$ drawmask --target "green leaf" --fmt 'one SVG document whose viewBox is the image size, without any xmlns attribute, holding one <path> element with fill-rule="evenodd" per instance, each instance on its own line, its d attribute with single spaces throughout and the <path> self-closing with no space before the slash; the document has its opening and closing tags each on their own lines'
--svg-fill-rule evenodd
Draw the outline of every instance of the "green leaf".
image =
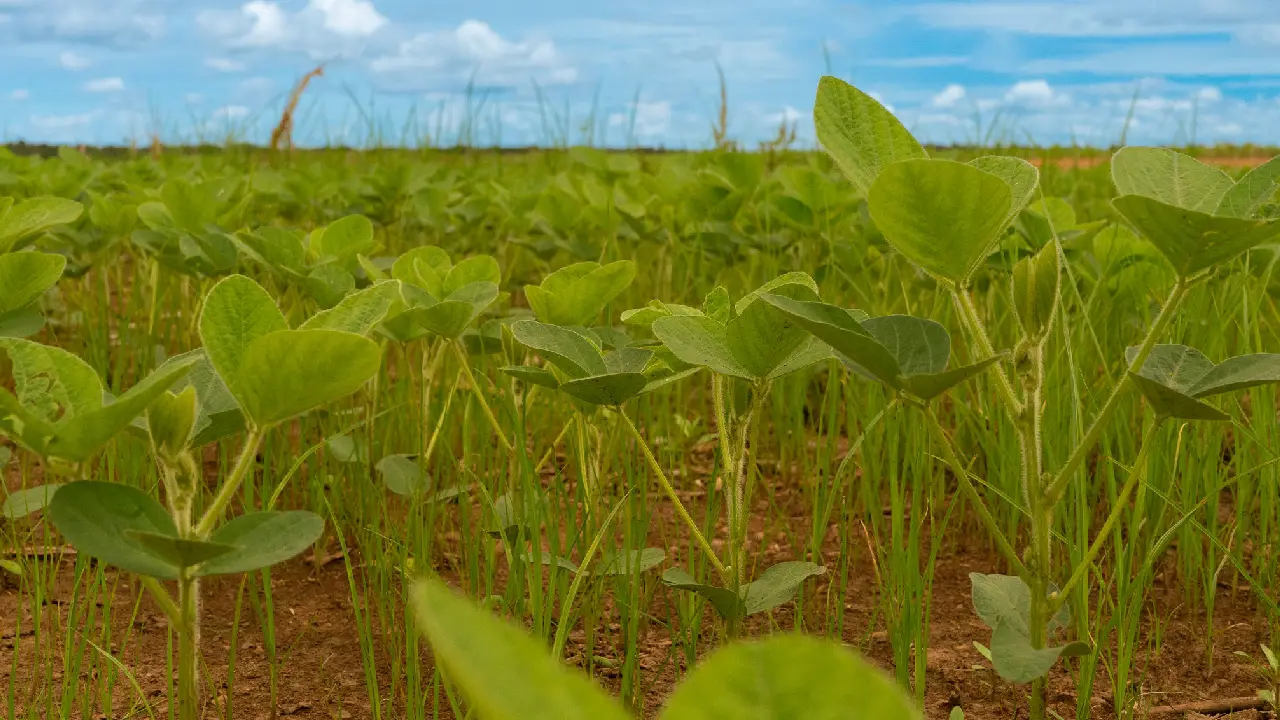
<svg viewBox="0 0 1280 720">
<path fill-rule="evenodd" d="M 798 561 L 788 561 L 773 565 L 767 569 L 755 580 L 742 586 L 739 593 L 743 599 L 747 615 L 769 611 L 792 600 L 799 588 L 805 580 L 826 573 L 826 568 L 810 562 Z"/>
<path fill-rule="evenodd" d="M 605 354 L 603 358 L 606 368 L 612 373 L 642 373 L 655 356 L 653 350 L 637 347 L 625 347 Z"/>
<path fill-rule="evenodd" d="M 1170 263 L 1178 275 L 1185 278 L 1207 269 L 1223 264 L 1248 249 L 1273 240 L 1280 234 L 1280 222 L 1214 216 L 1192 210 L 1181 208 L 1139 195 L 1126 195 L 1113 200 L 1112 204 Z"/>
<path fill-rule="evenodd" d="M 1033 256 L 1026 257 L 1017 262 L 1013 268 L 1011 286 L 1015 316 L 1026 337 L 1037 342 L 1044 337 L 1051 327 L 1056 310 L 1060 287 L 1060 260 L 1057 246 L 1049 242 Z"/>
<path fill-rule="evenodd" d="M 1214 369 L 1214 364 L 1198 350 L 1182 345 L 1157 344 L 1152 350 L 1142 367 L 1135 372 L 1130 372 L 1129 376 L 1145 397 L 1157 415 L 1184 419 L 1194 419 L 1220 421 L 1230 417 L 1221 411 L 1194 398 L 1190 390 L 1202 378 Z M 1129 347 L 1126 352 L 1127 361 L 1131 365 L 1139 348 Z"/>
<path fill-rule="evenodd" d="M 1280 382 L 1280 354 L 1261 353 L 1232 357 L 1222 362 L 1200 377 L 1186 392 L 1194 397 L 1199 398 L 1245 389 L 1259 385 Z"/>
<path fill-rule="evenodd" d="M 1253 218 L 1261 206 L 1271 199 L 1280 183 L 1280 155 L 1265 163 L 1250 170 L 1225 193 L 1214 214 L 1218 215 L 1242 218 Z"/>
<path fill-rule="evenodd" d="M 942 372 L 946 367 L 950 354 L 950 336 L 941 324 L 931 320 L 905 315 L 892 315 L 867 319 L 861 326 L 894 357 L 902 375 L 907 376 Z"/>
<path fill-rule="evenodd" d="M 41 419 L 52 421 L 64 421 L 77 415 L 85 414 L 102 406 L 103 388 L 97 373 L 84 361 L 63 349 L 20 339 L 0 338 L 0 350 L 9 356 L 18 401 Z"/>
<path fill-rule="evenodd" d="M 606 304 L 622 292 L 633 281 L 636 270 L 631 260 L 621 260 L 602 266 L 593 262 L 578 263 L 561 269 L 545 278 L 540 286 L 525 286 L 526 298 L 541 322 L 565 326 L 584 326 L 592 324 Z"/>
<path fill-rule="evenodd" d="M 976 363 L 937 373 L 925 373 L 908 376 L 902 382 L 905 389 L 922 400 L 930 400 L 942 394 L 956 386 L 979 374 L 995 363 L 1003 359 L 1004 355 L 999 354 Z"/>
<path fill-rule="evenodd" d="M 734 316 L 734 307 L 727 290 L 721 286 L 717 286 L 704 297 L 701 313 L 719 323 L 727 325 Z M 671 304 L 664 305 L 671 315 L 696 315 L 696 312 L 681 313 L 674 310 Z"/>
<path fill-rule="evenodd" d="M 392 492 L 399 495 L 411 497 L 422 497 L 427 490 L 430 483 L 430 477 L 422 470 L 414 455 L 397 454 L 384 457 L 376 465 L 376 470 L 381 476 L 385 487 Z"/>
<path fill-rule="evenodd" d="M 1007 156 L 989 155 L 970 160 L 967 164 L 996 176 L 1005 181 L 1010 187 L 1012 201 L 1003 225 L 1007 226 L 1027 207 L 1035 193 L 1039 180 L 1039 173 L 1035 166 L 1020 158 Z"/>
<path fill-rule="evenodd" d="M 80 203 L 63 198 L 43 196 L 23 200 L 6 208 L 0 205 L 0 254 L 7 252 L 29 237 L 54 226 L 73 222 L 81 215 L 83 208 Z"/>
<path fill-rule="evenodd" d="M 771 294 L 761 295 L 765 301 L 787 314 L 803 328 L 881 381 L 892 387 L 899 387 L 900 369 L 894 356 L 866 330 L 853 312 L 833 305 L 819 302 L 806 302 Z"/>
<path fill-rule="evenodd" d="M 544 368 L 533 366 L 505 366 L 499 370 L 526 383 L 543 386 L 552 389 L 558 389 L 560 383 L 555 374 Z"/>
<path fill-rule="evenodd" d="M 837 643 L 805 636 L 781 634 L 759 641 L 728 645 L 703 661 L 678 686 L 660 716 L 660 720 L 719 720 L 723 718 L 750 718 L 754 720 L 916 720 L 921 716 L 911 701 L 887 676 Z"/>
<path fill-rule="evenodd" d="M 237 232 L 232 238 L 244 253 L 276 272 L 286 270 L 301 274 L 306 263 L 306 252 L 300 235 L 297 231 L 271 226 L 264 226 L 249 232 Z"/>
<path fill-rule="evenodd" d="M 355 283 L 354 276 L 345 269 L 335 264 L 326 264 L 314 267 L 301 281 L 303 288 L 317 303 L 322 308 L 328 309 L 335 306 L 345 297 L 355 289 Z"/>
<path fill-rule="evenodd" d="M 158 557 L 129 535 L 129 531 L 171 536 L 178 535 L 173 521 L 163 506 L 141 490 L 121 484 L 90 481 L 69 483 L 58 490 L 48 508 L 47 515 L 66 540 L 80 552 L 123 570 L 162 579 L 175 579 L 179 570 L 175 565 Z"/>
<path fill-rule="evenodd" d="M 0 255 L 0 317 L 36 302 L 47 291 L 55 285 L 62 274 L 66 264 L 64 256 L 31 251 L 23 251 Z"/>
<path fill-rule="evenodd" d="M 673 567 L 665 571 L 661 577 L 664 584 L 677 589 L 693 592 L 702 596 L 710 602 L 722 619 L 728 619 L 745 617 L 747 607 L 741 596 L 726 588 L 697 582 L 687 571 L 678 567 Z"/>
<path fill-rule="evenodd" d="M 146 423 L 153 446 L 162 458 L 173 458 L 188 447 L 194 432 L 198 410 L 198 397 L 195 387 L 188 386 L 177 394 L 167 391 L 155 397 L 146 410 Z M 188 367 L 193 366 L 198 359 L 192 358 Z"/>
<path fill-rule="evenodd" d="M 818 140 L 844 173 L 862 193 L 866 193 L 882 168 L 895 162 L 926 157 L 927 153 L 904 126 L 880 102 L 840 79 L 829 76 L 820 78 L 814 109 L 814 121 Z"/>
<path fill-rule="evenodd" d="M 599 349 L 580 333 L 567 328 L 531 320 L 522 320 L 511 325 L 512 334 L 519 343 L 536 351 L 572 379 L 608 374 L 608 368 Z"/>
<path fill-rule="evenodd" d="M 339 463 L 365 463 L 368 458 L 368 440 L 354 438 L 349 435 L 339 434 L 327 438 L 325 443 L 327 454 Z"/>
<path fill-rule="evenodd" d="M 1207 213 L 1213 213 L 1234 183 L 1228 175 L 1219 168 L 1204 164 L 1192 157 L 1169 149 L 1149 147 L 1125 147 L 1114 153 L 1111 163 L 1112 178 L 1120 195 L 1138 195 L 1175 207 Z"/>
<path fill-rule="evenodd" d="M 635 550 L 606 554 L 592 570 L 592 574 L 598 576 L 629 576 L 636 573 L 643 573 L 661 564 L 666 559 L 666 552 L 660 548 L 645 548 L 641 550 Z"/>
<path fill-rule="evenodd" d="M 653 323 L 652 332 L 679 360 L 693 365 L 704 366 L 719 374 L 751 380 L 755 379 L 751 372 L 740 363 L 730 348 L 726 326 L 708 317 L 699 316 L 676 316 L 661 318 Z"/>
<path fill-rule="evenodd" d="M 767 302 L 754 302 L 757 296 L 752 296 L 750 303 L 741 308 L 739 315 L 731 320 L 726 327 L 726 339 L 729 349 L 737 363 L 755 377 L 761 378 L 768 377 L 781 366 L 808 338 L 809 333 L 786 314 Z M 787 283 L 769 288 L 768 294 L 804 301 L 817 301 L 817 293 L 805 284 Z"/>
<path fill-rule="evenodd" d="M 501 283 L 501 271 L 496 259 L 487 255 L 478 255 L 466 258 L 448 270 L 441 287 L 442 296 L 448 296 L 467 285 L 475 283 L 486 283 L 496 286 Z"/>
<path fill-rule="evenodd" d="M 323 532 L 324 522 L 318 515 L 305 511 L 284 512 L 266 511 L 249 513 L 235 518 L 220 527 L 211 534 L 209 541 L 234 546 L 235 550 L 203 564 L 198 571 L 198 575 L 205 576 L 242 573 L 269 567 L 294 557 L 315 543 Z"/>
<path fill-rule="evenodd" d="M 378 282 L 365 289 L 347 296 L 335 306 L 328 310 L 321 311 L 300 325 L 299 330 L 336 330 L 367 336 L 375 326 L 385 318 L 392 304 L 399 296 L 399 283 L 395 281 Z"/>
<path fill-rule="evenodd" d="M 1034 649 L 1028 638 L 1008 623 L 1000 621 L 994 629 L 990 649 L 993 665 L 998 674 L 1008 682 L 1024 684 L 1046 675 L 1060 657 L 1064 647 Z"/>
<path fill-rule="evenodd" d="M 644 374 L 636 372 L 620 372 L 575 379 L 560 384 L 559 389 L 574 398 L 595 405 L 618 406 L 643 391 L 649 380 Z"/>
<path fill-rule="evenodd" d="M 1206 403 L 1202 402 L 1159 382 L 1130 371 L 1129 376 L 1147 400 L 1154 412 L 1160 416 L 1191 420 L 1223 421 L 1229 419 L 1229 415 Z"/>
<path fill-rule="evenodd" d="M 444 290 L 444 280 L 452 266 L 451 260 L 446 252 L 437 246 L 424 246 L 408 250 L 394 262 L 392 269 L 392 277 L 404 283 L 418 287 L 438 299 L 447 294 Z"/>
<path fill-rule="evenodd" d="M 438 580 L 419 580 L 413 587 L 413 609 L 418 626 L 429 642 L 436 660 L 462 691 L 480 720 L 623 720 L 628 716 L 607 694 L 586 677 L 572 672 L 547 654 L 546 648 L 515 627 L 494 617 L 457 596 Z M 495 685 L 494 678 L 501 678 L 501 685 Z"/>
<path fill-rule="evenodd" d="M 203 349 L 197 349 L 169 359 L 159 369 L 192 357 L 196 359 L 188 373 L 172 387 L 175 391 L 193 386 L 197 394 L 197 414 L 191 446 L 198 447 L 243 431 L 245 420 L 238 403 L 222 379 L 214 369 Z"/>
<path fill-rule="evenodd" d="M 1001 622 L 1029 638 L 1030 589 L 1019 577 L 993 574 L 970 573 L 972 603 L 975 611 L 987 626 L 994 630 Z M 1070 611 L 1064 603 L 1048 624 L 1047 631 L 1052 631 L 1070 625 L 1071 619 Z M 1050 582 L 1049 593 L 1056 592 L 1057 588 Z"/>
<path fill-rule="evenodd" d="M 0 315 L 0 338 L 25 338 L 33 336 L 45 326 L 45 317 L 35 306 L 29 306 Z"/>
<path fill-rule="evenodd" d="M 442 302 L 412 311 L 416 322 L 434 334 L 450 339 L 457 339 L 479 314 L 499 296 L 498 286 L 488 282 L 475 282 L 461 287 Z"/>
<path fill-rule="evenodd" d="M 1001 178 L 971 166 L 947 160 L 910 160 L 885 167 L 870 188 L 868 199 L 870 213 L 876 225 L 892 245 L 909 260 L 936 276 L 964 285 L 995 244 L 1004 228 L 1014 202 L 1010 186 Z"/>
<path fill-rule="evenodd" d="M 381 352 L 376 343 L 359 335 L 331 330 L 282 330 L 257 338 L 245 350 L 234 379 L 223 376 L 248 418 L 259 427 L 268 427 L 355 392 L 380 370 Z"/>
<path fill-rule="evenodd" d="M 10 493 L 0 507 L 0 516 L 12 520 L 20 519 L 43 509 L 50 503 L 55 494 L 64 485 L 59 483 L 50 483 Z"/>
<path fill-rule="evenodd" d="M 199 321 L 199 332 L 206 354 L 213 366 L 235 395 L 244 355 L 253 342 L 269 334 L 288 329 L 288 323 L 268 293 L 254 281 L 242 275 L 232 275 L 219 282 L 207 293 Z"/>
<path fill-rule="evenodd" d="M 180 569 L 189 568 L 236 550 L 233 546 L 200 540 L 179 538 L 171 535 L 129 529 L 124 531 L 125 536 L 141 548 L 163 562 Z"/>
<path fill-rule="evenodd" d="M 312 253 L 322 261 L 331 260 L 348 261 L 354 259 L 357 254 L 369 254 L 375 247 L 372 224 L 369 219 L 361 215 L 350 215 L 333 222 L 326 227 L 313 231 L 310 240 Z"/>
<path fill-rule="evenodd" d="M 104 445 L 146 411 L 153 401 L 177 382 L 196 362 L 196 358 L 188 358 L 156 370 L 113 402 L 85 413 L 81 413 L 58 425 L 57 434 L 47 448 L 47 454 L 76 462 L 86 462 Z"/>
</svg>

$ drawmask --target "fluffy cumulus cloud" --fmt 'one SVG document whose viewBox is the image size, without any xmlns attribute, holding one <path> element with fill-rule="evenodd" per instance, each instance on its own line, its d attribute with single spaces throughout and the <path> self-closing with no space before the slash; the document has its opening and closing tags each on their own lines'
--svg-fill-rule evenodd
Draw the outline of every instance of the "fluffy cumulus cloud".
<svg viewBox="0 0 1280 720">
<path fill-rule="evenodd" d="M 472 82 L 482 88 L 505 89 L 530 86 L 533 81 L 543 85 L 567 85 L 578 81 L 578 70 L 558 50 L 551 40 L 513 41 L 503 37 L 484 21 L 466 20 L 453 30 L 422 33 L 400 44 L 394 53 L 374 58 L 369 66 L 386 86 L 403 90 L 425 90 L 433 88 L 457 88 Z"/>
<path fill-rule="evenodd" d="M 1015 82 L 1004 95 L 1004 100 L 1008 105 L 1040 107 L 1070 105 L 1071 99 L 1069 95 L 1056 91 L 1045 79 L 1036 79 Z"/>
<path fill-rule="evenodd" d="M 931 103 L 934 107 L 943 108 L 949 108 L 954 106 L 966 97 L 966 92 L 965 87 L 959 84 L 953 83 L 948 85 L 941 91 L 932 97 Z"/>
<path fill-rule="evenodd" d="M 87 92 L 94 93 L 109 93 L 121 91 L 125 89 L 125 84 L 122 78 L 118 77 L 104 77 L 91 80 L 87 82 L 83 85 L 83 89 Z"/>
<path fill-rule="evenodd" d="M 227 48 L 242 50 L 272 50 L 305 53 L 315 59 L 358 56 L 363 52 L 369 39 L 388 25 L 388 21 L 370 0 L 311 0 L 300 10 L 291 12 L 274 0 L 250 0 L 234 10 L 206 10 L 196 14 L 197 23 L 203 31 Z"/>
</svg>

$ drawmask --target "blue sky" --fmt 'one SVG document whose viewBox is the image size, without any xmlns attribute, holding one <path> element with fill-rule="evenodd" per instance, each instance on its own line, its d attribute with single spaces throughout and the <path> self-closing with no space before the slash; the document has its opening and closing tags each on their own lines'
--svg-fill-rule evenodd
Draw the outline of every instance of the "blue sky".
<svg viewBox="0 0 1280 720">
<path fill-rule="evenodd" d="M 1273 0 L 1067 0 L 1036 2 L 858 2 L 831 0 L 459 0 L 444 2 L 381 0 L 0 0 L 0 139 L 52 142 L 146 143 L 154 131 L 169 143 L 237 137 L 261 141 L 268 135 L 293 81 L 317 63 L 326 62 L 326 74 L 308 91 L 296 119 L 299 143 L 433 140 L 450 144 L 466 131 L 476 144 L 537 144 L 565 137 L 603 143 L 701 147 L 710 143 L 718 93 L 714 63 L 722 65 L 728 82 L 731 136 L 750 145 L 774 133 L 781 121 L 796 122 L 801 143 L 812 144 L 812 93 L 826 68 L 881 98 L 924 140 L 962 143 L 991 133 L 1024 141 L 1108 145 L 1118 138 L 1135 90 L 1138 94 L 1129 142 L 1241 142 L 1280 143 L 1280 17 Z"/>
</svg>

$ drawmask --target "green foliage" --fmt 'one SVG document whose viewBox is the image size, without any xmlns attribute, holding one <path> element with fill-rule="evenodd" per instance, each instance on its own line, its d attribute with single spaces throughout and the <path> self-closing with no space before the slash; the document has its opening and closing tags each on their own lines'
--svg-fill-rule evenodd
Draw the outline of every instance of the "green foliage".
<svg viewBox="0 0 1280 720">
<path fill-rule="evenodd" d="M 565 326 L 586 326 L 592 324 L 607 304 L 629 286 L 636 274 L 635 264 L 629 260 L 621 260 L 603 266 L 595 262 L 583 262 L 565 266 L 545 277 L 540 285 L 524 287 L 526 298 L 541 322 Z"/>
<path fill-rule="evenodd" d="M 1140 369 L 1130 375 L 1159 417 L 1186 419 L 1225 420 L 1230 416 L 1200 399 L 1280 381 L 1280 354 L 1261 353 L 1232 357 L 1216 365 L 1198 350 L 1182 345 L 1159 344 L 1155 346 Z M 1125 352 L 1130 362 L 1135 358 L 1138 348 L 1132 347 Z"/>
<path fill-rule="evenodd" d="M 847 178 L 862 192 L 867 192 L 883 167 L 896 162 L 927 157 L 926 152 L 897 118 L 875 99 L 840 79 L 825 75 L 819 82 L 814 109 L 814 119 L 817 137 L 823 147 L 834 159 Z"/>
<path fill-rule="evenodd" d="M 44 319 L 35 306 L 43 295 L 54 286 L 62 275 L 66 262 L 63 256 L 31 251 L 0 254 L 0 337 L 28 337 L 43 327 Z"/>
<path fill-rule="evenodd" d="M 575 330 L 530 320 L 524 320 L 512 324 L 512 334 L 519 343 L 538 352 L 567 378 L 562 382 L 554 373 L 542 368 L 523 366 L 501 368 L 504 372 L 532 384 L 560 390 L 575 399 L 590 405 L 618 406 L 646 390 L 649 380 L 645 371 L 654 355 L 653 351 L 639 348 L 623 348 L 604 353 L 585 335 Z"/>
<path fill-rule="evenodd" d="M 720 616 L 726 619 L 737 619 L 772 610 L 792 600 L 802 584 L 808 579 L 826 573 L 826 568 L 810 562 L 796 561 L 787 561 L 769 567 L 754 581 L 742 584 L 736 593 L 730 589 L 698 582 L 682 568 L 671 568 L 663 574 L 663 582 L 674 588 L 698 593 L 710 601 Z"/>
<path fill-rule="evenodd" d="M 1015 315 L 1025 335 L 1036 343 L 1042 340 L 1050 329 L 1057 309 L 1060 290 L 1060 260 L 1058 246 L 1048 243 L 1034 255 L 1022 259 L 1015 264 L 1012 274 L 1012 298 Z"/>
<path fill-rule="evenodd" d="M 1280 233 L 1280 222 L 1217 216 L 1168 204 L 1140 195 L 1124 195 L 1113 200 L 1112 204 L 1121 215 L 1168 260 L 1179 277 L 1188 278 L 1223 264 L 1249 249 L 1274 240 Z"/>
<path fill-rule="evenodd" d="M 14 202 L 13 198 L 0 198 L 0 255 L 19 247 L 32 237 L 53 227 L 74 222 L 83 213 L 83 207 L 79 202 L 57 197 L 41 196 Z"/>
<path fill-rule="evenodd" d="M 979 265 L 992 250 L 1011 217 L 1017 212 L 1012 189 L 1001 177 L 969 165 L 947 160 L 912 160 L 893 164 L 883 169 L 868 192 L 868 204 L 871 216 L 888 241 L 910 261 L 934 275 L 959 285 L 967 285 Z"/>
</svg>

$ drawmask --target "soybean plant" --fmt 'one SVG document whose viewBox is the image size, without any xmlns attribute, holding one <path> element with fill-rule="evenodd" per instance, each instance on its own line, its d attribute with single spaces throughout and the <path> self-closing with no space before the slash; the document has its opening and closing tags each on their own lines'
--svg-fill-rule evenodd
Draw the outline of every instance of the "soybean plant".
<svg viewBox="0 0 1280 720">
<path fill-rule="evenodd" d="M 1131 474 L 1097 538 L 1061 588 L 1054 583 L 1062 574 L 1051 545 L 1059 504 L 1109 427 L 1131 384 L 1140 387 L 1160 421 L 1168 417 L 1221 419 L 1221 413 L 1198 398 L 1280 379 L 1280 367 L 1273 356 L 1238 357 L 1215 366 L 1188 348 L 1158 346 L 1190 289 L 1245 251 L 1280 236 L 1280 223 L 1255 216 L 1277 187 L 1273 169 L 1263 166 L 1236 182 L 1219 170 L 1167 149 L 1125 148 L 1112 157 L 1113 180 L 1121 195 L 1111 204 L 1171 265 L 1177 280 L 1140 343 L 1126 353 L 1127 372 L 1113 388 L 1062 466 L 1053 471 L 1045 466 L 1042 426 L 1047 345 L 1064 310 L 1062 291 L 1065 257 L 1057 236 L 1012 267 L 1010 294 L 1020 336 L 1010 358 L 1011 366 L 993 365 L 993 379 L 1000 403 L 1018 435 L 1021 499 L 1029 519 L 1029 545 L 1019 553 L 991 519 L 982 499 L 973 492 L 955 446 L 926 404 L 924 412 L 961 486 L 1016 576 L 973 574 L 973 607 L 993 632 L 990 651 L 995 669 L 1009 681 L 1031 683 L 1031 718 L 1045 718 L 1045 676 L 1061 656 L 1089 651 L 1083 643 L 1051 644 L 1054 633 L 1072 622 L 1064 599 L 1082 581 L 1141 476 L 1140 469 L 1152 437 L 1149 432 Z M 899 121 L 874 99 L 838 79 L 826 77 L 819 84 L 814 117 L 819 139 L 849 179 L 865 193 L 870 217 L 892 247 L 928 275 L 950 299 L 975 355 L 985 360 L 997 355 L 990 334 L 969 290 L 979 270 L 1036 191 L 1038 171 L 1020 159 L 994 156 L 963 163 L 931 158 Z"/>
<path fill-rule="evenodd" d="M 307 511 L 252 511 L 225 522 L 223 517 L 256 463 L 260 443 L 271 428 L 310 410 L 355 392 L 380 368 L 381 354 L 376 343 L 356 333 L 315 326 L 355 324 L 352 304 L 291 329 L 272 298 L 251 279 L 236 275 L 220 281 L 205 297 L 198 327 L 204 348 L 174 359 L 116 401 L 105 405 L 93 372 L 72 356 L 33 344 L 5 346 L 14 362 L 22 404 L 11 403 L 6 392 L 0 399 L 14 408 L 6 420 L 22 422 L 15 439 L 42 454 L 83 462 L 90 452 L 145 409 L 145 427 L 161 477 L 165 504 L 132 485 L 95 481 L 75 481 L 58 489 L 48 507 L 49 518 L 70 544 L 85 555 L 139 576 L 179 637 L 179 717 L 188 720 L 199 716 L 199 578 L 266 568 L 298 554 L 318 539 L 324 527 L 320 517 Z M 228 428 L 227 414 L 237 414 L 246 431 L 240 455 L 201 513 L 196 511 L 206 484 L 192 442 L 217 421 Z M 175 394 L 167 388 L 205 361 L 217 375 L 207 375 Z M 65 403 L 66 417 L 54 424 L 27 407 L 52 402 Z M 159 581 L 177 581 L 173 595 Z M 46 388 L 42 397 L 34 397 L 35 388 Z"/>
</svg>

